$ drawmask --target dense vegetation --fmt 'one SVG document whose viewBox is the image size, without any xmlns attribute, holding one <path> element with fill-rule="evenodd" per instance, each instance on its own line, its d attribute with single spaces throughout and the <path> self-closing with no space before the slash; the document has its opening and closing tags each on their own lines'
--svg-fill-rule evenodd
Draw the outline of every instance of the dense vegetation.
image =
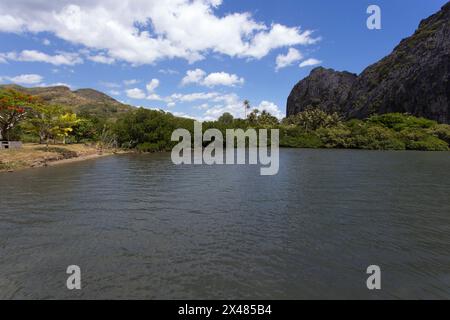
<svg viewBox="0 0 450 320">
<path fill-rule="evenodd" d="M 177 143 L 170 140 L 174 129 L 183 128 L 193 133 L 194 120 L 177 117 L 169 113 L 141 108 L 128 111 L 117 118 L 100 117 L 88 112 L 73 113 L 70 109 L 63 106 L 47 105 L 37 98 L 10 89 L 0 90 L 0 135 L 5 139 L 20 139 L 27 142 L 53 143 L 57 142 L 68 143 L 94 143 L 108 147 L 118 147 L 146 152 L 169 151 Z M 265 111 L 253 110 L 246 119 L 236 119 L 230 114 L 226 113 L 216 121 L 203 123 L 203 131 L 212 128 L 218 129 L 225 135 L 227 129 L 280 129 L 280 146 L 294 148 L 342 148 L 376 150 L 403 150 L 448 151 L 450 142 L 450 126 L 437 123 L 431 120 L 398 113 L 372 116 L 365 120 L 355 120 L 343 121 L 337 113 L 327 113 L 318 109 L 309 108 L 305 111 L 280 121 Z M 245 108 L 250 109 L 247 102 Z"/>
</svg>

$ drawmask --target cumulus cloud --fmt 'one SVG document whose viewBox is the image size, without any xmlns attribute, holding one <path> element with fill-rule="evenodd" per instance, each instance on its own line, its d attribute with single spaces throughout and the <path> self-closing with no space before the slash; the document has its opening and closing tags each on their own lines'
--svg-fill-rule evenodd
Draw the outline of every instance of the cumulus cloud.
<svg viewBox="0 0 450 320">
<path fill-rule="evenodd" d="M 209 75 L 204 71 L 200 69 L 191 70 L 187 71 L 186 76 L 182 80 L 181 85 L 194 84 L 198 84 L 204 86 L 210 87 L 221 86 L 227 86 L 231 87 L 244 84 L 245 79 L 234 74 L 230 74 L 225 72 L 220 72 L 210 73 Z"/>
<path fill-rule="evenodd" d="M 146 88 L 149 93 L 153 93 L 156 89 L 157 88 L 159 87 L 160 83 L 161 82 L 157 79 L 152 79 L 146 86 Z"/>
<path fill-rule="evenodd" d="M 322 61 L 312 58 L 306 60 L 301 63 L 300 63 L 299 67 L 301 68 L 305 67 L 318 65 L 322 63 Z"/>
<path fill-rule="evenodd" d="M 102 50 L 112 59 L 125 61 L 135 65 L 152 64 L 161 59 L 183 58 L 190 62 L 201 60 L 209 53 L 227 55 L 233 57 L 261 59 L 272 50 L 283 47 L 298 45 L 310 45 L 317 41 L 309 30 L 302 30 L 297 27 L 290 27 L 276 23 L 270 25 L 257 21 L 249 12 L 220 14 L 215 11 L 222 5 L 222 0 L 154 0 L 150 1 L 126 0 L 91 1 L 81 0 L 42 1 L 37 4 L 31 4 L 29 0 L 1 0 L 0 5 L 0 31 L 20 33 L 29 32 L 35 33 L 48 32 L 63 40 L 94 50 Z"/>
<path fill-rule="evenodd" d="M 294 48 L 290 48 L 287 54 L 285 55 L 281 54 L 276 57 L 276 71 L 289 66 L 292 65 L 298 61 L 300 61 L 303 57 L 300 51 Z"/>
<path fill-rule="evenodd" d="M 129 98 L 134 99 L 141 100 L 146 98 L 146 95 L 144 91 L 138 88 L 132 88 L 134 89 L 130 89 L 126 90 L 126 93 Z"/>
<path fill-rule="evenodd" d="M 231 86 L 240 85 L 244 84 L 245 79 L 234 74 L 229 74 L 225 72 L 219 72 L 217 73 L 212 73 L 207 76 L 203 81 L 202 83 L 206 86 L 211 87 L 222 85 L 223 86 Z"/>
<path fill-rule="evenodd" d="M 58 66 L 63 65 L 68 65 L 72 66 L 83 62 L 82 58 L 80 58 L 78 54 L 74 53 L 61 52 L 55 55 L 50 55 L 39 51 L 33 50 L 24 50 L 18 53 L 16 52 L 0 53 L 0 59 L 7 60 L 29 62 L 42 62 L 47 63 Z"/>
<path fill-rule="evenodd" d="M 206 74 L 206 72 L 200 69 L 197 69 L 193 70 L 188 70 L 185 77 L 183 78 L 181 83 L 182 85 L 186 85 L 196 83 L 201 83 L 201 81 L 205 78 Z"/>
<path fill-rule="evenodd" d="M 13 83 L 27 85 L 36 85 L 42 82 L 44 78 L 40 75 L 36 74 L 23 74 L 13 77 L 2 77 L 0 78 L 3 82 L 5 80 Z"/>
<path fill-rule="evenodd" d="M 260 111 L 264 111 L 268 112 L 279 119 L 282 119 L 284 116 L 280 109 L 275 103 L 268 101 L 262 101 L 258 106 L 256 109 L 257 109 Z"/>
</svg>

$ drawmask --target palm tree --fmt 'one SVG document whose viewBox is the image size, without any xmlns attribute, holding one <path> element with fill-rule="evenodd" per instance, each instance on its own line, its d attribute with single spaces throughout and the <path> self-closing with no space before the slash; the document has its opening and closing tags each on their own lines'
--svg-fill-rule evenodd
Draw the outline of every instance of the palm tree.
<svg viewBox="0 0 450 320">
<path fill-rule="evenodd" d="M 243 105 L 244 103 L 245 113 L 245 120 L 247 117 L 247 110 L 250 110 L 251 108 L 250 101 L 248 100 L 244 100 Z"/>
</svg>

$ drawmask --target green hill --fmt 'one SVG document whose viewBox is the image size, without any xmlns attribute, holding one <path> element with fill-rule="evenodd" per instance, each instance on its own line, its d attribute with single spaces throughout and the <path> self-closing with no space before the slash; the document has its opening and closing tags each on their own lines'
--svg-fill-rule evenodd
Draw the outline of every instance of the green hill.
<svg viewBox="0 0 450 320">
<path fill-rule="evenodd" d="M 24 93 L 40 97 L 47 103 L 65 106 L 69 108 L 75 113 L 103 118 L 116 118 L 120 115 L 134 109 L 132 106 L 123 104 L 103 93 L 92 89 L 81 89 L 73 91 L 69 88 L 64 86 L 44 87 L 27 88 L 17 85 L 1 85 L 0 88 L 11 88 Z"/>
</svg>

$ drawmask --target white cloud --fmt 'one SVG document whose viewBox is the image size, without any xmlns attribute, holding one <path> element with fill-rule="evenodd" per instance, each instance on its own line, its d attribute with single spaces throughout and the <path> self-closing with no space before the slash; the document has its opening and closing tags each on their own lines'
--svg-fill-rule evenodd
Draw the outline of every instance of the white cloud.
<svg viewBox="0 0 450 320">
<path fill-rule="evenodd" d="M 111 90 L 108 92 L 112 95 L 116 96 L 120 95 L 120 91 L 116 90 Z"/>
<path fill-rule="evenodd" d="M 207 93 L 203 92 L 197 92 L 199 93 L 182 94 L 178 94 L 176 93 L 171 95 L 170 98 L 172 101 L 189 102 L 204 100 L 214 99 L 221 95 L 218 94 L 220 93 L 215 92 L 211 92 Z"/>
<path fill-rule="evenodd" d="M 36 85 L 42 82 L 43 78 L 43 77 L 37 74 L 23 74 L 13 77 L 2 77 L 2 80 L 6 80 L 13 83 L 27 85 Z"/>
<path fill-rule="evenodd" d="M 312 58 L 306 60 L 301 63 L 300 63 L 299 67 L 301 68 L 310 66 L 314 66 L 322 63 L 322 61 Z"/>
<path fill-rule="evenodd" d="M 244 118 L 245 116 L 244 99 L 241 99 L 236 93 L 222 93 L 211 91 L 213 92 L 198 92 L 185 94 L 175 93 L 167 97 L 161 97 L 155 94 L 148 96 L 147 99 L 152 100 L 163 101 L 167 103 L 167 108 L 172 108 L 179 104 L 186 105 L 201 101 L 199 105 L 191 105 L 192 109 L 202 113 L 194 117 L 200 121 L 212 121 L 217 119 L 224 114 L 223 113 L 227 112 L 238 118 Z M 280 109 L 275 103 L 268 101 L 263 101 L 252 109 L 264 110 L 279 118 L 283 118 L 283 114 Z"/>
<path fill-rule="evenodd" d="M 278 24 L 272 24 L 270 31 L 258 33 L 253 39 L 251 45 L 247 51 L 245 56 L 257 58 L 259 59 L 265 56 L 273 49 L 287 46 L 302 45 L 310 45 L 315 43 L 321 39 L 317 38 L 312 38 L 312 31 L 301 32 L 299 28 L 291 28 Z"/>
<path fill-rule="evenodd" d="M 271 25 L 256 21 L 249 12 L 218 14 L 217 10 L 222 4 L 222 0 L 155 0 L 151 1 L 125 0 L 92 1 L 80 0 L 42 1 L 31 4 L 30 0 L 1 0 L 0 5 L 0 31 L 20 33 L 29 32 L 36 33 L 49 32 L 59 38 L 90 49 L 106 51 L 108 57 L 128 62 L 135 65 L 144 64 L 152 64 L 159 60 L 179 58 L 192 62 L 202 59 L 208 54 L 223 54 L 233 57 L 261 59 L 272 50 L 283 47 L 298 45 L 309 45 L 316 41 L 308 30 L 303 31 L 296 27 L 290 27 L 275 23 Z"/>
<path fill-rule="evenodd" d="M 160 85 L 160 81 L 157 79 L 152 79 L 146 86 L 146 88 L 149 93 L 153 93 L 159 86 Z"/>
<path fill-rule="evenodd" d="M 173 112 L 173 115 L 176 117 L 186 118 L 195 120 L 199 120 L 195 117 L 190 115 L 183 112 Z"/>
<path fill-rule="evenodd" d="M 104 55 L 102 54 L 97 54 L 99 55 L 89 56 L 87 57 L 88 59 L 94 62 L 105 64 L 113 64 L 115 61 L 115 59 Z"/>
<path fill-rule="evenodd" d="M 140 82 L 138 81 L 140 80 L 133 79 L 129 79 L 131 80 L 124 80 L 123 83 L 127 86 L 134 85 Z"/>
<path fill-rule="evenodd" d="M 212 100 L 211 102 L 217 102 L 222 99 L 222 103 L 216 104 L 211 107 L 209 104 L 205 104 L 195 107 L 195 109 L 204 110 L 203 115 L 198 118 L 203 120 L 208 121 L 216 120 L 226 112 L 230 113 L 236 118 L 244 118 L 246 112 L 244 108 L 244 104 L 241 98 L 235 94 L 227 94 L 229 95 L 220 96 Z M 283 119 L 283 114 L 278 106 L 272 102 L 266 101 L 262 101 L 257 107 L 252 109 L 257 109 L 261 111 L 265 110 L 279 119 Z"/>
<path fill-rule="evenodd" d="M 153 101 L 162 101 L 165 99 L 161 98 L 158 94 L 151 94 L 145 99 Z"/>
<path fill-rule="evenodd" d="M 146 97 L 145 92 L 140 89 L 136 88 L 131 89 L 127 90 L 126 89 L 126 93 L 129 98 L 134 99 L 145 99 Z"/>
<path fill-rule="evenodd" d="M 200 69 L 191 70 L 187 71 L 186 76 L 182 80 L 181 85 L 194 84 L 198 84 L 204 86 L 210 87 L 221 86 L 227 86 L 231 87 L 244 84 L 245 79 L 234 74 L 230 74 L 225 72 L 220 72 L 210 73 L 209 75 L 204 71 Z"/>
<path fill-rule="evenodd" d="M 100 85 L 101 85 L 108 88 L 116 89 L 121 87 L 121 85 L 117 83 L 114 82 L 100 81 Z"/>
<path fill-rule="evenodd" d="M 279 54 L 276 58 L 276 71 L 289 66 L 302 59 L 303 57 L 300 51 L 294 48 L 290 48 L 287 54 L 285 55 Z"/>
<path fill-rule="evenodd" d="M 240 85 L 244 84 L 245 80 L 241 76 L 241 78 L 234 74 L 229 74 L 224 72 L 221 72 L 217 73 L 212 73 L 207 76 L 203 81 L 204 86 L 212 87 L 220 85 L 225 86 L 231 86 Z"/>
<path fill-rule="evenodd" d="M 194 70 L 188 70 L 185 77 L 182 80 L 181 84 L 184 85 L 196 83 L 201 83 L 201 81 L 205 78 L 206 74 L 206 72 L 200 69 L 196 69 Z"/>
<path fill-rule="evenodd" d="M 278 119 L 282 119 L 284 116 L 280 109 L 275 103 L 267 101 L 262 101 L 256 109 L 257 109 L 260 111 L 264 111 L 268 112 L 272 115 L 278 118 Z"/>
<path fill-rule="evenodd" d="M 45 53 L 34 50 L 24 50 L 19 53 L 13 52 L 4 53 L 0 53 L 0 59 L 16 61 L 31 62 L 40 62 L 49 63 L 57 66 L 64 65 L 74 65 L 82 63 L 83 61 L 77 54 L 64 52 L 59 53 L 55 55 L 49 55 Z"/>
<path fill-rule="evenodd" d="M 161 69 L 157 72 L 164 74 L 172 75 L 177 74 L 179 74 L 179 72 L 175 70 L 171 69 Z"/>
<path fill-rule="evenodd" d="M 42 40 L 42 43 L 46 46 L 47 46 L 51 45 L 51 41 L 45 38 L 45 39 Z"/>
</svg>

